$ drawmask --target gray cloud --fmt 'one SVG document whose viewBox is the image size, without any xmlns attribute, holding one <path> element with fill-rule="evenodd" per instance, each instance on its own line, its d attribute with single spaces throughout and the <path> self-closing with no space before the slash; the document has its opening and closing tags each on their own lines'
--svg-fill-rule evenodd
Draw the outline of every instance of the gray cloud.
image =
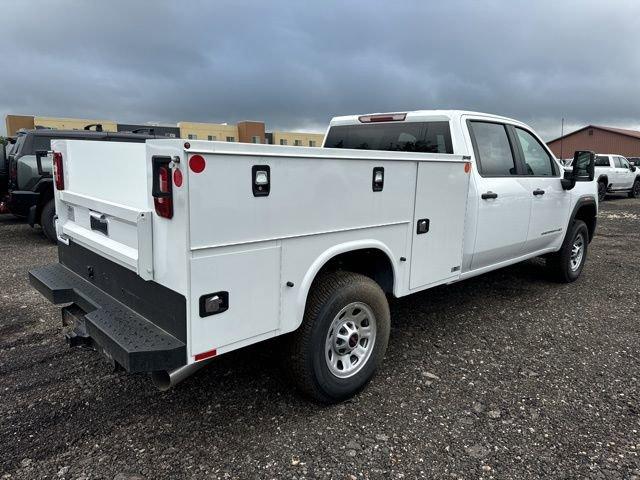
<svg viewBox="0 0 640 480">
<path fill-rule="evenodd" d="M 40 1 L 2 3 L 6 19 L 0 28 L 0 54 L 6 61 L 0 81 L 0 114 L 17 113 L 114 119 L 122 122 L 235 121 L 246 119 L 264 119 L 270 128 L 323 128 L 332 115 L 426 108 L 461 108 L 504 114 L 529 122 L 548 138 L 559 134 L 561 116 L 569 128 L 590 123 L 640 127 L 640 60 L 636 20 L 640 17 L 640 2 L 633 1 L 450 1 L 446 2 L 351 0 L 249 2 L 233 0 L 211 2 L 125 1 L 94 2 Z"/>
</svg>

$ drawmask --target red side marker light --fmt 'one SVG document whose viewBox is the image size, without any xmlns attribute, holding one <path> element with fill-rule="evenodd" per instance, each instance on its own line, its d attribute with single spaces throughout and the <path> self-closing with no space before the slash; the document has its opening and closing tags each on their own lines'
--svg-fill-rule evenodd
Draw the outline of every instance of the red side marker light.
<svg viewBox="0 0 640 480">
<path fill-rule="evenodd" d="M 216 349 L 214 349 L 209 351 L 201 353 L 195 355 L 195 361 L 199 361 L 202 360 L 216 356 L 217 352 Z"/>
<path fill-rule="evenodd" d="M 200 173 L 205 169 L 206 163 L 204 158 L 200 155 L 194 155 L 190 157 L 189 162 L 189 166 L 191 170 L 195 173 Z"/>
<path fill-rule="evenodd" d="M 177 187 L 181 187 L 183 181 L 183 177 L 182 173 L 179 169 L 175 169 L 173 175 L 174 181 L 174 185 Z"/>
<path fill-rule="evenodd" d="M 468 161 L 467 163 L 465 163 L 464 169 L 465 173 L 469 173 L 471 170 L 471 165 Z"/>
</svg>

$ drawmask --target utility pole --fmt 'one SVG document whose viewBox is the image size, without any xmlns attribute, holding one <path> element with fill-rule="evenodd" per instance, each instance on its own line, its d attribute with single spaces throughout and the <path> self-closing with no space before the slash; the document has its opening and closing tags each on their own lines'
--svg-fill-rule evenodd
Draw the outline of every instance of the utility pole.
<svg viewBox="0 0 640 480">
<path fill-rule="evenodd" d="M 563 146 L 564 126 L 564 117 L 562 117 L 561 124 L 561 136 L 560 141 L 561 139 L 560 148 L 560 156 L 561 160 L 564 160 L 563 153 Z"/>
</svg>

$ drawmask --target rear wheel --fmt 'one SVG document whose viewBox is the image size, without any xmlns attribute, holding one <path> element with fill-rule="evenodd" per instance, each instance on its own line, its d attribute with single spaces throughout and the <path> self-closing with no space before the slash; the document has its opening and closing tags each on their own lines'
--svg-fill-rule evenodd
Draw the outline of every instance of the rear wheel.
<svg viewBox="0 0 640 480">
<path fill-rule="evenodd" d="M 55 226 L 55 203 L 53 199 L 52 199 L 44 206 L 41 213 L 40 224 L 44 233 L 48 240 L 55 244 L 57 243 L 57 238 Z"/>
<path fill-rule="evenodd" d="M 560 250 L 546 258 L 546 263 L 548 268 L 555 279 L 564 283 L 569 283 L 575 281 L 580 275 L 586 261 L 589 239 L 589 233 L 585 223 L 580 220 L 575 220 L 566 235 L 562 246 Z"/>
<path fill-rule="evenodd" d="M 335 403 L 351 397 L 369 382 L 383 358 L 388 344 L 390 317 L 387 299 L 381 288 L 372 279 L 360 274 L 340 271 L 324 275 L 314 283 L 310 292 L 303 322 L 299 329 L 290 336 L 286 362 L 294 382 L 300 390 L 317 401 L 324 403 Z"/>
<path fill-rule="evenodd" d="M 631 198 L 636 198 L 640 197 L 640 179 L 636 179 L 631 190 L 628 195 Z"/>
<path fill-rule="evenodd" d="M 604 201 L 606 196 L 607 190 L 607 186 L 606 182 L 600 181 L 598 183 L 598 198 L 599 202 L 600 202 Z"/>
</svg>

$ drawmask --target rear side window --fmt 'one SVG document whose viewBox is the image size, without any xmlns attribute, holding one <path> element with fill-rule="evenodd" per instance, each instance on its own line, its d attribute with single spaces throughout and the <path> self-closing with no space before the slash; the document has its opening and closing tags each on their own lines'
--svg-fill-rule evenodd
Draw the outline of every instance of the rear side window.
<svg viewBox="0 0 640 480">
<path fill-rule="evenodd" d="M 606 166 L 606 167 L 610 166 L 609 159 L 609 157 L 607 156 L 596 156 L 595 162 L 595 166 Z"/>
<path fill-rule="evenodd" d="M 553 176 L 555 173 L 552 163 L 552 158 L 536 138 L 525 130 L 516 127 L 515 129 L 520 147 L 521 147 L 527 175 L 534 176 Z"/>
<path fill-rule="evenodd" d="M 32 143 L 32 150 L 31 154 L 34 155 L 39 151 L 49 151 L 51 148 L 51 137 L 35 136 L 34 135 Z"/>
<path fill-rule="evenodd" d="M 508 176 L 517 174 L 514 158 L 508 138 L 505 126 L 503 124 L 474 121 L 469 122 L 476 150 L 477 159 L 479 164 L 479 172 L 484 176 Z"/>
<path fill-rule="evenodd" d="M 412 152 L 439 153 L 453 153 L 449 122 L 444 121 L 436 122 L 409 122 L 335 126 L 330 128 L 325 143 L 325 148 L 340 148 L 370 150 L 401 151 Z"/>
</svg>

